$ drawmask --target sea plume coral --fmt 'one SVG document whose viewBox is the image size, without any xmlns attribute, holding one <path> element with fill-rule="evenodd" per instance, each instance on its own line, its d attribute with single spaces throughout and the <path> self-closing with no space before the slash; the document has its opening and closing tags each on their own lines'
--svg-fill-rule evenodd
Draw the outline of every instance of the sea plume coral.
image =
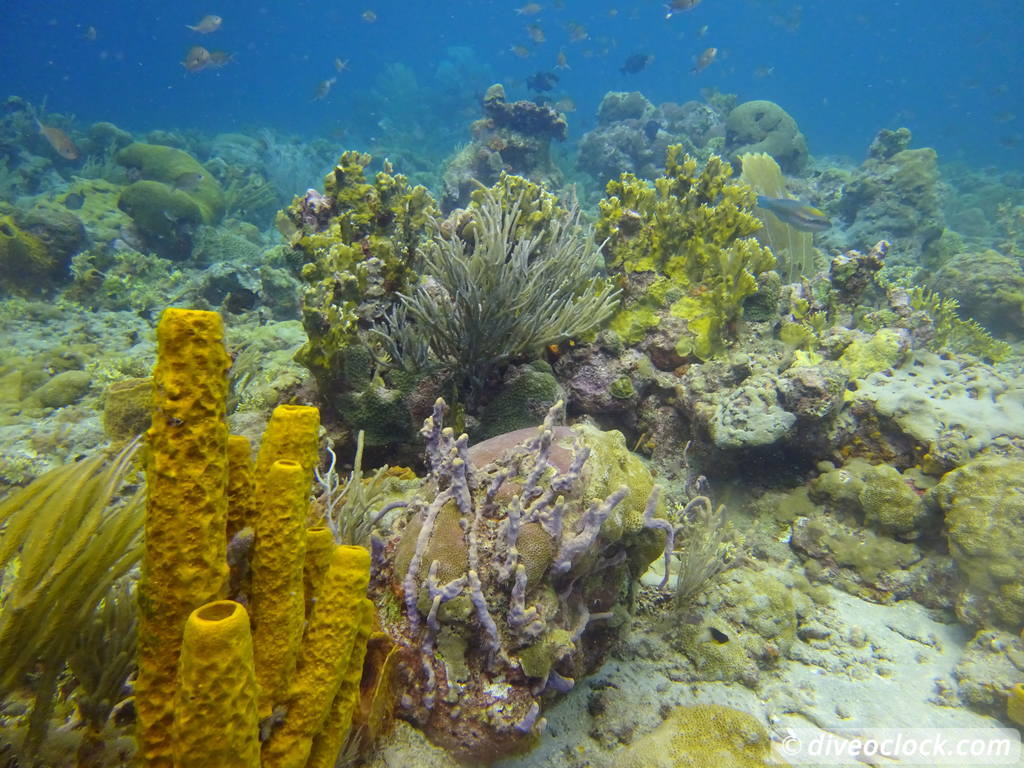
<svg viewBox="0 0 1024 768">
<path fill-rule="evenodd" d="M 594 271 L 599 258 L 592 238 L 582 225 L 578 208 L 566 209 L 545 199 L 553 197 L 536 186 L 515 177 L 504 177 L 495 187 L 480 190 L 468 210 L 469 222 L 460 228 L 438 225 L 440 234 L 420 250 L 425 277 L 412 295 L 402 295 L 402 303 L 385 324 L 374 329 L 371 335 L 395 366 L 416 372 L 439 370 L 458 387 L 465 384 L 469 403 L 474 402 L 492 370 L 514 357 L 593 331 L 609 318 L 616 307 L 618 291 Z M 547 208 L 551 213 L 537 222 L 532 214 Z"/>
<path fill-rule="evenodd" d="M 133 476 L 138 442 L 133 442 L 110 461 L 102 453 L 48 472 L 0 504 L 0 574 L 16 574 L 0 597 L 0 698 L 7 697 L 33 677 L 34 702 L 22 750 L 30 755 L 44 738 L 57 693 L 57 682 L 70 656 L 74 656 L 78 637 L 89 632 L 100 602 L 124 599 L 124 592 L 112 592 L 111 587 L 135 565 L 141 554 L 143 488 L 138 486 L 125 495 L 121 490 Z M 119 682 L 106 680 L 102 688 L 120 689 Z"/>
</svg>

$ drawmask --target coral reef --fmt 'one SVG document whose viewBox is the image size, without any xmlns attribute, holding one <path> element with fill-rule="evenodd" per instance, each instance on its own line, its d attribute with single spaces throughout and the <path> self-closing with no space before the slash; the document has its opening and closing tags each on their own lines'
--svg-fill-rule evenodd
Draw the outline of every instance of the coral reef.
<svg viewBox="0 0 1024 768">
<path fill-rule="evenodd" d="M 473 190 L 480 184 L 487 186 L 495 184 L 502 173 L 513 174 L 552 188 L 561 187 L 562 175 L 550 158 L 550 142 L 565 140 L 567 133 L 566 117 L 552 107 L 526 100 L 507 102 L 503 85 L 496 84 L 488 88 L 483 100 L 484 117 L 471 125 L 471 142 L 448 160 L 443 176 L 441 206 L 445 212 L 467 205 Z"/>
<path fill-rule="evenodd" d="M 479 190 L 460 223 L 462 231 L 439 235 L 421 249 L 422 272 L 430 278 L 421 281 L 414 294 L 402 298 L 402 305 L 375 334 L 391 364 L 419 377 L 430 374 L 444 382 L 444 391 L 473 410 L 490 386 L 498 368 L 513 358 L 536 354 L 543 347 L 587 335 L 604 323 L 615 309 L 617 293 L 608 282 L 592 275 L 599 257 L 591 232 L 582 226 L 578 209 L 566 210 L 550 194 L 522 178 L 502 175 L 494 188 Z"/>
<path fill-rule="evenodd" d="M 168 258 L 183 259 L 191 253 L 193 234 L 200 224 L 216 224 L 224 215 L 224 197 L 220 183 L 194 158 L 185 151 L 173 147 L 135 142 L 120 150 L 116 156 L 117 162 L 128 169 L 130 178 L 137 179 L 121 191 L 118 206 L 130 216 L 147 245 Z"/>
<path fill-rule="evenodd" d="M 776 160 L 785 173 L 799 175 L 807 165 L 808 153 L 805 139 L 796 122 L 783 108 L 771 101 L 757 100 L 738 104 L 728 115 L 725 122 L 725 152 L 730 161 L 738 164 L 738 158 L 744 154 L 764 152 Z"/>
<path fill-rule="evenodd" d="M 694 101 L 678 104 L 668 102 L 655 107 L 639 92 L 607 92 L 598 107 L 597 126 L 580 137 L 577 165 L 601 187 L 623 173 L 632 173 L 642 178 L 654 178 L 662 168 L 667 149 L 670 145 L 682 144 L 690 154 L 706 157 L 711 139 L 722 137 L 724 130 L 721 118 L 709 105 Z"/>
<path fill-rule="evenodd" d="M 1019 521 L 1024 512 L 1024 489 L 1020 484 L 1024 463 L 1020 458 L 980 457 L 946 474 L 929 493 L 928 500 L 944 514 L 950 552 L 967 581 L 956 600 L 957 616 L 966 623 L 983 627 L 1000 626 L 1016 631 L 1024 624 L 1024 582 L 1020 577 L 1019 554 L 1024 543 Z"/>
<path fill-rule="evenodd" d="M 734 324 L 742 314 L 744 300 L 756 292 L 758 274 L 775 266 L 772 254 L 750 237 L 763 226 L 751 213 L 755 194 L 749 186 L 731 181 L 731 167 L 715 155 L 698 174 L 696 159 L 685 155 L 678 144 L 668 148 L 664 174 L 650 184 L 628 173 L 607 185 L 606 196 L 599 204 L 600 215 L 596 229 L 597 238 L 605 241 L 604 251 L 609 270 L 620 275 L 625 286 L 623 305 L 610 324 L 628 345 L 638 344 L 663 322 L 680 324 L 671 342 L 677 365 L 690 354 L 703 359 L 723 352 Z"/>
<path fill-rule="evenodd" d="M 402 712 L 433 740 L 461 759 L 483 764 L 531 748 L 540 729 L 542 708 L 599 665 L 624 618 L 634 580 L 662 550 L 662 535 L 646 526 L 655 516 L 659 498 L 648 471 L 626 450 L 620 435 L 587 428 L 555 428 L 553 408 L 541 430 L 521 430 L 468 448 L 468 440 L 442 428 L 446 407 L 439 400 L 423 428 L 430 473 L 411 503 L 407 522 L 382 543 L 371 589 L 386 628 L 404 648 Z"/>
<path fill-rule="evenodd" d="M 40 206 L 26 210 L 16 210 L 10 215 L 0 215 L 0 293 L 20 295 L 37 295 L 49 293 L 67 274 L 72 255 L 80 249 L 84 242 L 85 232 L 82 224 L 76 216 L 62 208 Z"/>
<path fill-rule="evenodd" d="M 945 261 L 927 280 L 928 287 L 946 296 L 955 298 L 962 313 L 973 319 L 998 336 L 1011 336 L 1018 339 L 1024 336 L 1024 269 L 1017 258 L 991 250 L 978 253 L 960 253 Z"/>
<path fill-rule="evenodd" d="M 359 339 L 359 330 L 383 318 L 414 279 L 413 266 L 418 248 L 432 235 L 432 218 L 438 211 L 426 188 L 410 186 L 404 176 L 382 171 L 368 184 L 365 174 L 370 156 L 347 151 L 325 181 L 325 194 L 310 190 L 279 216 L 278 223 L 301 262 L 301 276 L 307 284 L 302 300 L 302 316 L 308 339 L 298 358 L 314 375 L 329 406 L 350 415 L 349 423 L 357 430 L 366 426 L 371 444 L 388 441 L 413 430 L 406 414 L 382 418 L 394 396 L 369 390 L 372 363 Z"/>
<path fill-rule="evenodd" d="M 895 262 L 917 266 L 935 259 L 940 237 L 944 229 L 944 218 L 941 208 L 936 152 L 931 148 L 907 149 L 911 138 L 908 130 L 882 131 L 876 137 L 863 164 L 846 184 L 837 208 L 839 213 L 848 223 L 846 234 L 848 245 L 858 248 L 865 248 L 882 239 L 892 242 Z"/>
<path fill-rule="evenodd" d="M 773 755 L 771 739 L 767 731 L 755 717 L 740 711 L 717 705 L 679 707 L 670 712 L 661 725 L 615 756 L 611 765 L 615 768 L 677 768 L 684 765 L 693 768 L 717 768 L 726 764 L 732 768 L 765 768 L 782 764 Z"/>
</svg>

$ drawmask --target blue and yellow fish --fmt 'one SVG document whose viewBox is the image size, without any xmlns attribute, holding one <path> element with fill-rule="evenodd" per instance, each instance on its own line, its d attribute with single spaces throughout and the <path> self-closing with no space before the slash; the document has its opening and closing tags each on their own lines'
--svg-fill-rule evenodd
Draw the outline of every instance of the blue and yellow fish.
<svg viewBox="0 0 1024 768">
<path fill-rule="evenodd" d="M 819 232 L 831 228 L 831 223 L 825 214 L 815 207 L 797 200 L 777 198 L 759 195 L 756 202 L 759 207 L 772 213 L 783 222 L 801 231 L 810 232 Z"/>
</svg>

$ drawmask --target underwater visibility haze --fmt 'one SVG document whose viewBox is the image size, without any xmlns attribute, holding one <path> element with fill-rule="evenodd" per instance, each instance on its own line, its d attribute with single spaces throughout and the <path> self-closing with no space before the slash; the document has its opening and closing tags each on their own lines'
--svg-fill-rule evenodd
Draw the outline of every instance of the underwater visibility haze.
<svg viewBox="0 0 1024 768">
<path fill-rule="evenodd" d="M 325 768 L 336 766 L 631 768 L 901 765 L 1024 766 L 1024 264 L 1024 15 L 1017 1 L 616 0 L 92 3 L 4 3 L 0 20 L 0 767 Z"/>
</svg>

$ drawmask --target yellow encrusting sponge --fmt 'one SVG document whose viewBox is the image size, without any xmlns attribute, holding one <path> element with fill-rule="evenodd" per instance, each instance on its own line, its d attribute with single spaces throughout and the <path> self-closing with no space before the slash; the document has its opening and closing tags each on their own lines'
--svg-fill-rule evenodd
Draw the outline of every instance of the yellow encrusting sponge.
<svg viewBox="0 0 1024 768">
<path fill-rule="evenodd" d="M 287 714 L 282 724 L 262 746 L 262 768 L 304 768 L 311 753 L 314 738 L 321 730 L 347 671 L 354 647 L 358 641 L 365 625 L 365 600 L 369 577 L 370 555 L 366 548 L 343 545 L 335 548 L 303 640 L 296 672 L 286 702 Z"/>
<path fill-rule="evenodd" d="M 157 328 L 157 364 L 154 370 L 153 422 L 146 434 L 148 442 L 145 542 L 139 591 L 138 676 L 134 691 L 138 717 L 140 763 L 147 768 L 171 768 L 173 707 L 182 634 L 191 611 L 223 596 L 226 585 L 227 450 L 228 430 L 225 418 L 230 360 L 224 346 L 222 318 L 215 312 L 169 308 L 162 315 Z"/>
<path fill-rule="evenodd" d="M 259 738 L 252 638 L 248 614 L 243 606 L 233 601 L 223 600 L 206 604 L 192 612 L 185 625 L 179 668 L 179 685 L 175 701 L 174 744 L 174 768 L 260 768 Z"/>
<path fill-rule="evenodd" d="M 259 709 L 261 718 L 269 716 L 275 704 L 284 700 L 289 680 L 294 672 L 305 621 L 305 605 L 303 574 L 306 546 L 306 512 L 309 488 L 302 465 L 295 461 L 279 460 L 272 464 L 262 484 L 263 496 L 258 500 L 255 518 L 255 539 L 252 564 L 251 607 L 255 629 L 254 646 L 257 680 L 260 688 Z"/>
</svg>

